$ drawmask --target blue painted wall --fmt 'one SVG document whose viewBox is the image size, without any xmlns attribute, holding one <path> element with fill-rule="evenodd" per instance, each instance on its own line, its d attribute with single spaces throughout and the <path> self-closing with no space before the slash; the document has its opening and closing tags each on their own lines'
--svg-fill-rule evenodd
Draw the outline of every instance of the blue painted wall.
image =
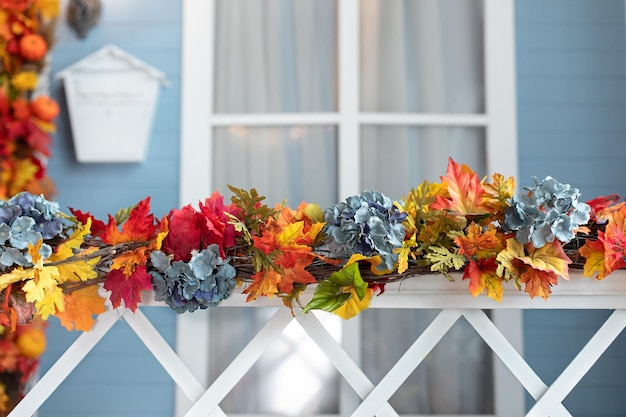
<svg viewBox="0 0 626 417">
<path fill-rule="evenodd" d="M 63 112 L 58 121 L 58 132 L 49 165 L 49 172 L 58 187 L 58 200 L 62 207 L 73 207 L 91 211 L 97 217 L 105 219 L 107 214 L 135 204 L 150 195 L 152 211 L 159 218 L 178 205 L 179 109 L 180 94 L 181 28 L 181 2 L 169 0 L 103 1 L 103 13 L 100 24 L 82 41 L 60 19 L 57 31 L 57 42 L 53 50 L 53 73 L 58 72 L 111 42 L 165 73 L 171 86 L 161 90 L 153 131 L 146 160 L 142 163 L 108 164 L 80 164 L 75 158 L 64 94 L 60 82 L 53 82 L 52 95 L 60 102 Z M 171 379 L 125 323 L 121 320 L 69 377 L 59 390 L 55 392 L 43 406 L 40 413 L 41 417 L 100 417 L 172 416 L 174 384 Z M 46 370 L 79 334 L 68 332 L 52 318 L 48 340 L 49 346 L 42 362 L 42 371 Z M 175 313 L 165 308 L 144 308 L 143 310 L 172 345 L 175 339 Z"/>
<path fill-rule="evenodd" d="M 624 0 L 520 0 L 516 3 L 517 23 L 517 50 L 520 159 L 520 185 L 530 184 L 532 175 L 540 178 L 549 175 L 578 187 L 587 198 L 614 192 L 626 195 L 626 179 L 625 70 Z M 142 164 L 80 164 L 75 161 L 67 116 L 61 117 L 49 173 L 58 185 L 60 205 L 91 209 L 97 216 L 104 216 L 151 194 L 154 214 L 162 215 L 177 204 L 180 73 L 180 2 L 172 0 L 135 0 L 122 2 L 106 2 L 101 24 L 82 42 L 60 22 L 58 32 L 58 43 L 54 50 L 54 72 L 58 71 L 105 45 L 112 42 L 166 73 L 172 86 L 162 91 L 147 160 Z M 172 416 L 173 384 L 124 324 L 120 322 L 116 327 L 67 381 L 44 405 L 40 416 Z M 558 312 L 537 310 L 525 313 L 525 352 L 530 363 L 547 383 L 554 380 L 608 313 L 577 311 Z M 626 338 L 622 335 L 564 402 L 573 415 L 585 417 L 623 416 L 626 387 L 623 376 L 626 372 Z M 54 323 L 50 328 L 49 347 L 43 362 L 44 371 L 75 337 Z M 166 310 L 147 308 L 146 312 L 172 344 L 174 339 L 174 315 Z M 61 87 L 54 83 L 54 96 L 64 103 Z M 122 374 L 124 383 L 115 382 Z"/>
<path fill-rule="evenodd" d="M 520 156 L 520 185 L 531 185 L 531 177 L 536 175 L 540 179 L 549 175 L 579 188 L 586 199 L 611 193 L 626 195 L 626 124 L 625 88 L 626 38 L 624 0 L 521 0 L 516 3 L 518 116 Z M 554 311 L 539 310 L 524 312 L 525 353 L 529 362 L 545 382 L 550 383 L 556 378 L 608 315 L 608 311 Z M 623 377 L 626 366 L 626 335 L 621 335 L 564 402 L 573 415 L 579 417 L 625 416 L 626 382 Z M 529 399 L 527 405 L 535 404 Z"/>
</svg>

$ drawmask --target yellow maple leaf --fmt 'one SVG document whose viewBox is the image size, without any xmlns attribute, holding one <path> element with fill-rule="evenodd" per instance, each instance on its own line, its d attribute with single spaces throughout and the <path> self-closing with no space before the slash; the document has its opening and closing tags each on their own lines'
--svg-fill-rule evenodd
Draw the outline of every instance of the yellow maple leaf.
<svg viewBox="0 0 626 417">
<path fill-rule="evenodd" d="M 34 303 L 37 310 L 36 314 L 42 318 L 42 319 L 47 320 L 49 315 L 53 315 L 59 311 L 64 311 L 64 294 L 61 288 L 54 286 L 55 287 L 47 288 L 44 297 L 40 300 Z"/>
<path fill-rule="evenodd" d="M 34 277 L 26 282 L 22 287 L 25 293 L 26 301 L 31 302 L 41 301 L 45 298 L 48 291 L 54 291 L 54 289 L 58 287 L 58 268 L 54 267 L 45 267 L 40 270 L 34 269 Z"/>
<path fill-rule="evenodd" d="M 38 315 L 45 319 L 57 310 L 63 310 L 63 291 L 58 287 L 59 271 L 56 266 L 44 266 L 42 257 L 39 251 L 43 242 L 39 240 L 36 245 L 29 244 L 28 251 L 31 257 L 33 267 L 25 271 L 30 271 L 32 278 L 25 283 L 22 288 L 25 294 L 26 301 L 35 303 Z"/>
<path fill-rule="evenodd" d="M 507 269 L 513 274 L 519 277 L 520 272 L 518 266 L 514 261 L 526 255 L 524 249 L 524 245 L 518 241 L 514 237 L 506 240 L 506 249 L 502 250 L 497 256 L 496 259 L 503 267 Z M 499 268 L 498 275 L 503 276 Z"/>
<path fill-rule="evenodd" d="M 579 250 L 580 254 L 585 258 L 585 262 L 583 270 L 583 275 L 587 277 L 596 277 L 596 279 L 600 280 L 606 277 L 607 273 L 605 266 L 605 259 L 604 246 L 602 242 L 598 240 L 587 240 L 583 246 Z"/>
<path fill-rule="evenodd" d="M 21 267 L 10 271 L 10 272 L 0 275 L 0 291 L 2 291 L 12 284 L 20 281 L 33 278 L 33 274 L 31 270 L 25 270 Z"/>
<path fill-rule="evenodd" d="M 361 261 L 365 261 L 370 263 L 370 268 L 373 273 L 377 275 L 387 275 L 393 272 L 393 270 L 379 270 L 378 267 L 382 262 L 382 258 L 378 255 L 371 256 L 367 256 L 360 254 L 356 253 L 352 254 L 348 261 L 345 264 L 342 269 L 344 269 L 348 266 L 354 263 Z"/>
<path fill-rule="evenodd" d="M 368 308 L 373 294 L 373 290 L 369 288 L 367 289 L 364 297 L 360 300 L 354 288 L 350 288 L 350 292 L 351 296 L 348 300 L 339 307 L 332 312 L 346 320 L 356 316 L 362 311 Z"/>
<path fill-rule="evenodd" d="M 79 223 L 73 232 L 67 240 L 57 246 L 56 251 L 50 256 L 49 261 L 54 262 L 65 261 L 74 257 L 76 261 L 64 263 L 57 265 L 59 272 L 58 282 L 63 283 L 69 281 L 84 281 L 91 278 L 95 278 L 97 275 L 95 268 L 101 257 L 92 258 L 76 256 L 75 250 L 79 249 L 84 240 L 84 237 L 90 233 L 91 221 L 89 217 L 87 221 L 84 225 Z M 96 250 L 96 248 L 88 248 L 80 253 L 86 255 Z"/>
<path fill-rule="evenodd" d="M 155 250 L 159 250 L 161 249 L 163 240 L 166 238 L 169 232 L 169 222 L 167 217 L 165 216 L 164 215 L 160 224 L 160 229 L 161 231 L 157 233 L 157 237 L 154 241 L 154 248 Z"/>
<path fill-rule="evenodd" d="M 409 257 L 416 259 L 416 255 L 413 251 L 414 248 L 418 246 L 416 240 L 416 234 L 414 233 L 410 239 L 405 239 L 402 243 L 402 247 L 394 251 L 398 253 L 398 273 L 402 274 L 408 269 L 408 265 Z"/>
<path fill-rule="evenodd" d="M 529 256 L 524 256 L 519 258 L 521 261 L 537 270 L 546 272 L 550 272 L 569 280 L 569 276 L 568 265 L 572 263 L 572 261 L 565 253 L 560 242 L 556 240 L 552 241 L 540 248 L 533 248 L 531 244 L 528 244 L 529 250 Z"/>
<path fill-rule="evenodd" d="M 483 186 L 485 193 L 483 196 L 483 204 L 491 209 L 494 214 L 498 214 L 501 219 L 505 209 L 509 206 L 509 202 L 515 192 L 515 181 L 513 177 L 509 177 L 506 181 L 502 174 L 496 173 L 492 175 L 492 183 L 483 182 Z"/>
<path fill-rule="evenodd" d="M 90 331 L 95 321 L 94 316 L 102 313 L 106 310 L 105 303 L 105 299 L 99 294 L 97 286 L 88 286 L 64 296 L 64 310 L 56 313 L 55 316 L 59 318 L 61 323 L 66 329 L 70 331 L 74 329 L 82 331 Z"/>
</svg>

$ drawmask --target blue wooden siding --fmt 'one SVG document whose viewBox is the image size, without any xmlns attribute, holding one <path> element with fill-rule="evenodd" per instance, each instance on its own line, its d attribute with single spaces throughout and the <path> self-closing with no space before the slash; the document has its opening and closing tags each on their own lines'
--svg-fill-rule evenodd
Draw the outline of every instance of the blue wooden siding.
<svg viewBox="0 0 626 417">
<path fill-rule="evenodd" d="M 151 207 L 156 216 L 161 217 L 178 205 L 178 181 L 181 38 L 181 2 L 172 0 L 104 2 L 101 23 L 82 41 L 60 19 L 57 31 L 57 43 L 53 50 L 53 74 L 111 42 L 165 73 L 171 86 L 162 88 L 146 160 L 142 163 L 104 164 L 80 164 L 75 158 L 65 100 L 60 82 L 53 82 L 52 95 L 60 101 L 63 111 L 58 121 L 58 130 L 48 171 L 58 187 L 58 200 L 62 207 L 73 207 L 91 211 L 97 217 L 105 219 L 107 214 L 132 205 L 151 195 Z M 40 412 L 40 417 L 122 417 L 153 416 L 172 417 L 174 408 L 173 401 L 174 383 L 124 321 L 120 321 L 114 327 L 43 406 Z M 48 348 L 42 362 L 42 371 L 46 370 L 64 351 L 79 333 L 68 333 L 53 318 L 49 329 Z M 175 313 L 165 308 L 142 308 L 172 346 L 175 340 Z"/>
<path fill-rule="evenodd" d="M 519 185 L 531 185 L 531 176 L 540 178 L 549 175 L 579 188 L 586 199 L 611 193 L 626 195 L 626 124 L 625 88 L 626 36 L 624 0 L 523 0 L 516 2 L 517 45 L 517 82 L 520 161 Z M 547 383 L 554 381 L 608 315 L 608 311 L 557 311 L 537 310 L 524 313 L 525 354 L 530 364 Z M 626 366 L 626 335 L 621 335 L 567 398 L 564 403 L 575 417 L 625 416 L 626 381 L 623 377 Z M 534 402 L 529 398 L 527 403 L 530 407 Z"/>
<path fill-rule="evenodd" d="M 585 198 L 615 192 L 626 195 L 625 85 L 624 0 L 521 0 L 516 3 L 519 130 L 520 150 L 520 185 L 530 184 L 532 176 L 542 177 L 549 175 L 580 188 Z M 162 91 L 147 160 L 142 164 L 80 164 L 75 161 L 66 113 L 61 118 L 49 170 L 58 185 L 60 205 L 88 209 L 98 216 L 104 216 L 151 194 L 154 214 L 161 215 L 178 204 L 178 151 L 180 84 L 180 2 L 172 0 L 136 0 L 123 2 L 106 2 L 101 23 L 85 40 L 79 40 L 60 22 L 54 56 L 54 72 L 58 71 L 105 45 L 112 42 L 166 73 L 172 86 Z M 173 408 L 173 384 L 124 323 L 120 322 L 116 327 L 45 404 L 41 412 L 41 417 L 102 416 L 171 416 Z M 524 313 L 526 357 L 546 382 L 553 381 L 596 329 L 608 312 L 569 311 L 563 312 L 537 310 Z M 626 338 L 622 335 L 564 402 L 574 415 L 585 417 L 623 416 L 626 387 L 623 376 L 626 370 Z M 50 330 L 49 347 L 43 362 L 44 371 L 77 335 L 66 331 L 53 322 Z M 170 342 L 174 341 L 175 316 L 163 308 L 146 310 Z M 63 105 L 64 99 L 59 84 L 54 83 L 53 92 Z"/>
</svg>

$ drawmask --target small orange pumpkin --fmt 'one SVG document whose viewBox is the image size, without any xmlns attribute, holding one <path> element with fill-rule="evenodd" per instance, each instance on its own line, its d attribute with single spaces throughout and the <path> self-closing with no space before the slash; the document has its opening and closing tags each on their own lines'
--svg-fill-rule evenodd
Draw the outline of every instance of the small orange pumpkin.
<svg viewBox="0 0 626 417">
<path fill-rule="evenodd" d="M 42 95 L 34 99 L 31 103 L 31 109 L 34 115 L 38 118 L 45 121 L 51 121 L 58 116 L 60 110 L 57 102 L 48 96 Z"/>
<path fill-rule="evenodd" d="M 36 61 L 42 59 L 46 55 L 47 49 L 47 44 L 44 38 L 37 34 L 29 34 L 22 37 L 19 42 L 20 54 L 26 59 L 32 61 Z"/>
</svg>

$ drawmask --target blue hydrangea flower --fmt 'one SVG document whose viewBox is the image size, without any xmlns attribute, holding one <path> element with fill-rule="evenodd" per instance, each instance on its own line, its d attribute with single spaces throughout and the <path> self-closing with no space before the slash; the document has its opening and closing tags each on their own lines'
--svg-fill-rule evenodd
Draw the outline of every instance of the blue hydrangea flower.
<svg viewBox="0 0 626 417">
<path fill-rule="evenodd" d="M 28 253 L 28 244 L 34 245 L 41 240 L 52 239 L 63 234 L 63 222 L 57 203 L 48 201 L 41 195 L 33 195 L 27 192 L 20 192 L 7 201 L 0 201 L 0 272 L 14 265 L 31 266 L 31 257 Z M 53 253 L 50 245 L 44 242 L 41 246 L 40 253 L 43 258 L 49 257 Z"/>
<path fill-rule="evenodd" d="M 580 191 L 567 185 L 560 183 L 552 177 L 547 177 L 539 183 L 534 177 L 535 187 L 526 188 L 527 192 L 513 197 L 511 204 L 505 212 L 504 227 L 505 231 L 515 231 L 517 240 L 522 243 L 532 242 L 533 246 L 539 248 L 557 239 L 565 244 L 575 238 L 574 230 L 589 221 L 590 206 L 585 203 L 579 201 Z"/>
<path fill-rule="evenodd" d="M 389 198 L 378 192 L 368 190 L 358 195 L 350 197 L 345 201 L 325 210 L 325 224 L 326 242 L 333 257 L 346 258 L 357 252 L 366 256 L 380 255 L 383 261 L 380 266 L 381 269 L 394 269 L 398 256 L 393 250 L 401 247 L 405 236 L 405 229 L 402 223 L 406 217 L 406 213 L 401 213 Z"/>
<path fill-rule="evenodd" d="M 44 239 L 49 239 L 53 238 L 61 233 L 63 228 L 62 220 L 56 215 L 60 212 L 58 203 L 49 201 L 40 195 L 33 195 L 26 192 L 22 192 L 11 198 L 8 203 L 19 207 L 22 212 L 22 216 L 27 216 L 32 218 L 36 221 L 33 229 L 41 234 Z"/>
<path fill-rule="evenodd" d="M 234 267 L 223 260 L 219 255 L 219 247 L 213 244 L 203 250 L 193 254 L 189 262 L 178 261 L 172 262 L 162 251 L 152 251 L 151 256 L 152 265 L 156 270 L 150 271 L 156 300 L 165 302 L 179 314 L 187 311 L 193 312 L 199 308 L 203 309 L 217 305 L 220 301 L 229 297 L 233 288 L 236 284 L 235 279 L 236 272 Z"/>
</svg>

